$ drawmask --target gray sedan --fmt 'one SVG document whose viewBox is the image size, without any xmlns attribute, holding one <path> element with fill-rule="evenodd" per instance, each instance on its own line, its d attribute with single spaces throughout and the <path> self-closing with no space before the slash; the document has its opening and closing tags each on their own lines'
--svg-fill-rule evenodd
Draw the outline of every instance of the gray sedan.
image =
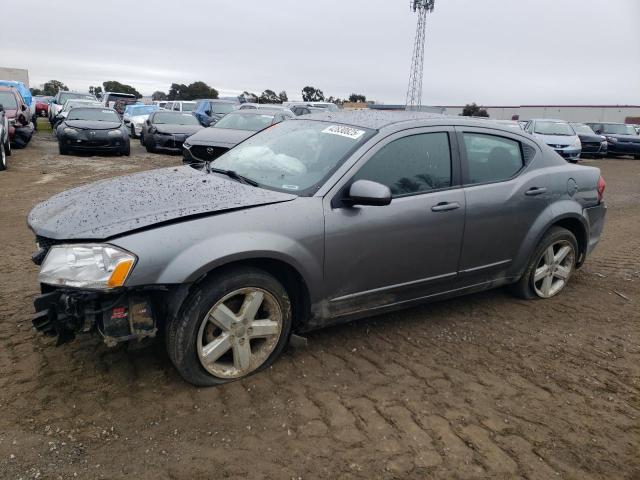
<svg viewBox="0 0 640 480">
<path fill-rule="evenodd" d="M 605 218 L 604 182 L 597 168 L 568 164 L 547 145 L 529 135 L 488 122 L 426 114 L 358 111 L 310 115 L 267 128 L 200 169 L 188 167 L 161 169 L 103 181 L 61 193 L 35 207 L 27 218 L 39 246 L 32 259 L 41 266 L 39 277 L 42 293 L 35 301 L 34 327 L 65 342 L 80 332 L 98 332 L 109 345 L 151 337 L 162 329 L 171 360 L 185 380 L 196 385 L 214 385 L 242 378 L 267 367 L 283 352 L 291 334 L 444 298 L 509 285 L 518 297 L 545 300 L 560 293 L 600 240 Z"/>
</svg>

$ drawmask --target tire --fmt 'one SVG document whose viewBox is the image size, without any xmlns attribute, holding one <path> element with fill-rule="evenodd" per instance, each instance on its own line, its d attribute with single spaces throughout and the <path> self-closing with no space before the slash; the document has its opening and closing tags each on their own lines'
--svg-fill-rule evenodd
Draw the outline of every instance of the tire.
<svg viewBox="0 0 640 480">
<path fill-rule="evenodd" d="M 136 137 L 137 139 L 135 132 L 135 128 L 132 123 L 131 127 L 131 131 L 130 134 L 131 138 L 135 139 Z"/>
<path fill-rule="evenodd" d="M 124 149 L 123 148 L 122 154 L 125 156 L 130 156 L 130 152 L 131 150 L 129 141 Z"/>
<path fill-rule="evenodd" d="M 167 326 L 166 342 L 168 354 L 181 376 L 188 382 L 197 386 L 214 386 L 245 378 L 266 368 L 274 362 L 283 351 L 290 337 L 292 322 L 291 304 L 286 290 L 273 276 L 259 269 L 241 267 L 224 270 L 194 288 L 183 304 L 177 316 Z M 245 321 L 240 319 L 245 306 L 253 304 L 257 311 L 252 316 L 251 309 Z M 206 347 L 210 347 L 210 354 L 216 357 L 206 362 Z M 259 327 L 265 336 L 255 335 L 258 322 L 262 322 Z M 212 315 L 213 311 L 222 313 L 222 322 Z M 222 348 L 211 349 L 214 344 Z M 225 317 L 225 312 L 232 315 Z M 257 308 L 255 302 L 260 302 Z"/>
<path fill-rule="evenodd" d="M 7 169 L 7 160 L 6 147 L 7 146 L 4 145 L 0 146 L 0 171 L 3 171 Z"/>
<path fill-rule="evenodd" d="M 155 149 L 152 145 L 146 144 L 145 147 L 147 152 L 150 153 L 155 153 L 156 150 Z"/>
<path fill-rule="evenodd" d="M 143 133 L 141 133 L 140 138 L 140 142 L 141 146 L 143 146 L 144 148 L 145 144 L 144 137 Z"/>
<path fill-rule="evenodd" d="M 10 157 L 12 153 L 11 144 L 7 135 L 7 139 L 5 143 L 4 144 L 4 150 L 7 157 Z"/>
<path fill-rule="evenodd" d="M 634 159 L 636 160 L 640 160 L 640 155 L 634 155 Z"/>
<path fill-rule="evenodd" d="M 575 236 L 569 231 L 560 227 L 552 227 L 545 235 L 536 248 L 524 273 L 517 283 L 512 285 L 512 291 L 516 296 L 526 299 L 541 299 L 550 298 L 561 292 L 569 281 L 571 276 L 575 270 L 576 262 L 578 258 L 578 245 Z M 560 250 L 565 247 L 569 247 L 561 261 L 555 262 L 560 256 Z M 550 248 L 554 249 L 554 259 L 550 261 Z M 551 268 L 544 269 L 544 265 L 548 265 L 554 264 Z M 543 276 L 536 281 L 536 273 Z"/>
<path fill-rule="evenodd" d="M 62 155 L 68 155 L 69 151 L 66 147 L 64 147 L 61 141 L 58 142 L 59 148 L 59 154 Z"/>
</svg>

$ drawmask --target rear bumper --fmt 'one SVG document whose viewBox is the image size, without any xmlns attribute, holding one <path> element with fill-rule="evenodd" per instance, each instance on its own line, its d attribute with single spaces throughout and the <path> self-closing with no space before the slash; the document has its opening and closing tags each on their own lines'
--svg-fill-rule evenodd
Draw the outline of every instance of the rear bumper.
<svg viewBox="0 0 640 480">
<path fill-rule="evenodd" d="M 587 247 L 586 256 L 590 255 L 600 241 L 603 231 L 607 209 L 606 204 L 602 203 L 599 205 L 584 209 L 584 215 L 589 224 L 589 238 Z"/>
</svg>

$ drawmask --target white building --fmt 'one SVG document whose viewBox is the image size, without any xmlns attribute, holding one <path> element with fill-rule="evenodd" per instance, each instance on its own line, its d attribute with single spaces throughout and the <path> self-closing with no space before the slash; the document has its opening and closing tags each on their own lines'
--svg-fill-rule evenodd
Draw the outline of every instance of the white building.
<svg viewBox="0 0 640 480">
<path fill-rule="evenodd" d="M 640 105 L 580 105 L 574 106 L 552 105 L 545 106 L 523 105 L 521 106 L 482 106 L 492 119 L 505 120 L 517 119 L 524 120 L 535 118 L 548 118 L 559 119 L 574 122 L 597 122 L 640 123 Z M 445 113 L 449 115 L 461 115 L 464 106 L 444 106 Z"/>
</svg>

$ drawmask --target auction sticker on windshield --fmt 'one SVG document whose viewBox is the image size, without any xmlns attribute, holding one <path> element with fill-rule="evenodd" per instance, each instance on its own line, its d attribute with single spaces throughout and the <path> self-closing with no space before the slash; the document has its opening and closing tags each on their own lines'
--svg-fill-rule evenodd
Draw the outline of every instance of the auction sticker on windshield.
<svg viewBox="0 0 640 480">
<path fill-rule="evenodd" d="M 355 128 L 341 125 L 333 125 L 322 130 L 322 133 L 337 135 L 357 140 L 365 134 L 365 130 L 360 130 Z"/>
</svg>

